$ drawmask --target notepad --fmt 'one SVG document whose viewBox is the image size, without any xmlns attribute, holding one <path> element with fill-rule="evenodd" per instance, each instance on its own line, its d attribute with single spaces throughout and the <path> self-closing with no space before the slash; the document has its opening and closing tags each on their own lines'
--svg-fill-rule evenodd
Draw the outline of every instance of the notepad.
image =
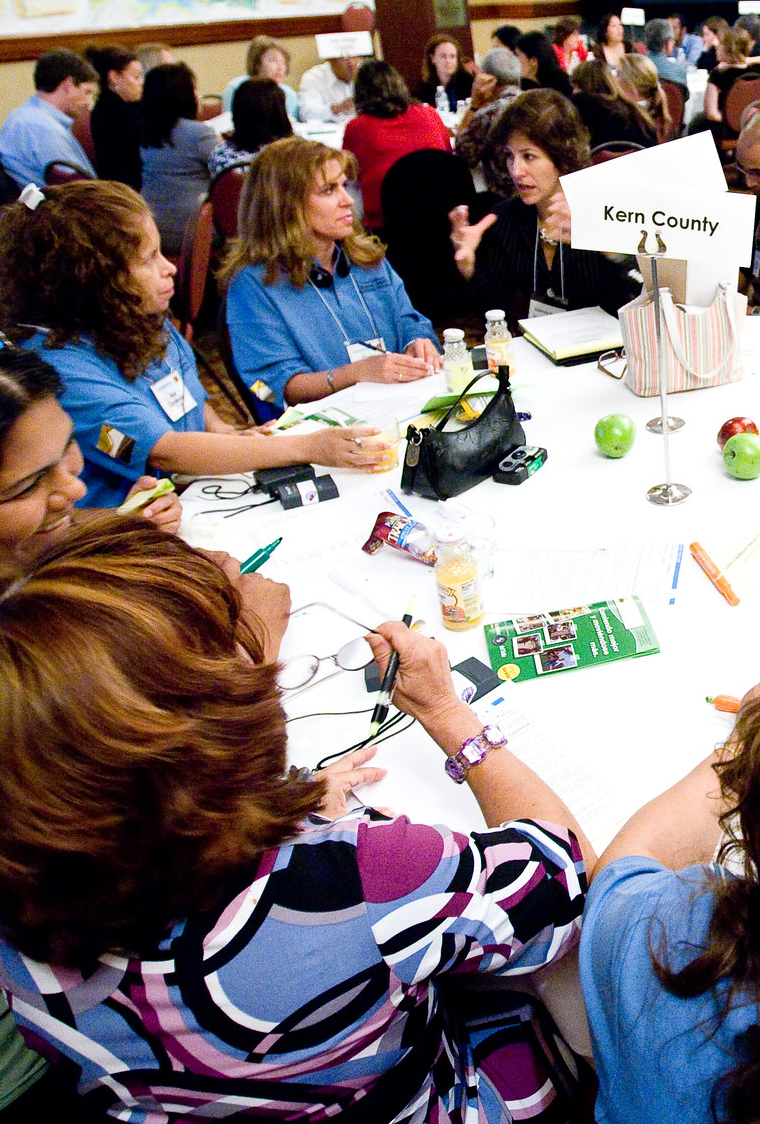
<svg viewBox="0 0 760 1124">
<path fill-rule="evenodd" d="M 602 352 L 623 347 L 622 331 L 618 319 L 606 312 L 599 306 L 523 319 L 518 322 L 527 340 L 544 353 L 557 365 L 578 363 L 598 358 Z"/>
</svg>

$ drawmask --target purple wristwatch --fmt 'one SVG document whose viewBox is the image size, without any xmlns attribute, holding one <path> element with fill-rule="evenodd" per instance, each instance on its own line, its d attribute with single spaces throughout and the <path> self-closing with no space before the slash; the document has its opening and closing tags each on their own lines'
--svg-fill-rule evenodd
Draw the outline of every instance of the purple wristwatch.
<svg viewBox="0 0 760 1124">
<path fill-rule="evenodd" d="M 507 739 L 498 726 L 488 725 L 477 735 L 465 741 L 457 753 L 446 760 L 445 767 L 446 774 L 458 784 L 463 783 L 470 768 L 483 760 L 490 750 L 507 744 Z"/>
</svg>

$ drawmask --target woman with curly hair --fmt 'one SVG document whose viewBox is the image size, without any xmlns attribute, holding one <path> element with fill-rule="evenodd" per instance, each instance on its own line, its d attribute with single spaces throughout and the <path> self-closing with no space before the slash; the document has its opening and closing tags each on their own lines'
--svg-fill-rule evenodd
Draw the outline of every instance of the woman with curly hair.
<svg viewBox="0 0 760 1124">
<path fill-rule="evenodd" d="M 625 27 L 617 13 L 607 13 L 600 21 L 598 28 L 593 52 L 595 57 L 605 62 L 615 71 L 626 55 L 631 49 L 625 38 Z"/>
<path fill-rule="evenodd" d="M 105 181 L 83 181 L 46 189 L 30 207 L 18 201 L 0 210 L 0 327 L 11 340 L 35 351 L 56 367 L 66 387 L 60 403 L 74 421 L 75 436 L 84 454 L 88 505 L 112 507 L 122 503 L 131 484 L 149 468 L 154 473 L 217 474 L 308 462 L 368 468 L 379 456 L 353 440 L 367 431 L 327 429 L 304 437 L 266 435 L 256 430 L 239 432 L 220 420 L 208 402 L 198 377 L 192 350 L 166 318 L 176 268 L 162 255 L 158 233 L 145 200 L 127 186 Z"/>
<path fill-rule="evenodd" d="M 239 86 L 248 78 L 266 78 L 276 82 L 284 95 L 287 113 L 293 120 L 298 120 L 298 96 L 296 91 L 284 81 L 288 74 L 290 62 L 290 54 L 277 40 L 265 35 L 257 35 L 249 45 L 246 58 L 246 74 L 232 79 L 222 92 L 222 103 L 223 111 L 228 112 L 232 109 L 233 97 Z"/>
<path fill-rule="evenodd" d="M 674 787 L 642 808 L 621 830 L 597 862 L 584 920 L 581 947 L 581 973 L 600 1086 L 595 1119 L 613 1124 L 757 1124 L 760 1093 L 760 688 L 754 687 L 742 701 L 735 730 L 728 742 Z"/>
<path fill-rule="evenodd" d="M 298 136 L 276 141 L 260 152 L 252 163 L 240 201 L 238 238 L 233 242 L 219 276 L 227 291 L 227 319 L 235 365 L 247 382 L 264 381 L 280 405 L 311 401 L 360 382 L 403 382 L 423 378 L 441 365 L 432 324 L 412 307 L 400 278 L 385 260 L 383 245 L 366 234 L 355 218 L 352 198 L 346 189 L 347 174 L 356 175 L 353 155 Z"/>
<path fill-rule="evenodd" d="M 520 318 L 545 311 L 600 305 L 613 314 L 641 288 L 630 275 L 635 261 L 613 260 L 603 253 L 570 248 L 570 214 L 558 177 L 590 165 L 588 133 L 578 113 L 567 98 L 553 89 L 528 90 L 507 106 L 492 129 L 491 143 L 506 146 L 507 163 L 518 197 L 502 204 L 476 224 L 468 225 L 468 207 L 457 207 L 451 213 L 454 257 L 461 274 L 471 282 L 474 297 L 483 309 L 503 307 L 515 331 Z"/>
<path fill-rule="evenodd" d="M 75 1061 L 84 1100 L 123 1122 L 208 1120 L 337 1121 L 512 1120 L 544 1124 L 573 1119 L 578 1065 L 539 1003 L 507 986 L 565 955 L 577 942 L 591 848 L 566 806 L 455 693 L 444 645 L 389 621 L 367 637 L 383 671 L 393 646 L 401 659 L 394 704 L 417 719 L 441 750 L 441 767 L 467 784 L 483 814 L 472 835 L 363 807 L 347 812 L 344 791 L 382 776 L 362 749 L 311 777 L 288 772 L 285 722 L 273 663 L 262 663 L 257 585 L 141 521 L 105 516 L 75 530 L 34 564 L 16 568 L 0 584 L 0 971 L 19 1023 Z"/>
</svg>

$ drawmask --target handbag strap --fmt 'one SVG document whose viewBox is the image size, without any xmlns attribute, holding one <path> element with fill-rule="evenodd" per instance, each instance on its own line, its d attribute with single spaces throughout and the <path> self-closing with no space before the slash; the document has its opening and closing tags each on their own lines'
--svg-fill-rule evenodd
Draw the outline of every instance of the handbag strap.
<svg viewBox="0 0 760 1124">
<path fill-rule="evenodd" d="M 736 346 L 738 341 L 733 302 L 729 297 L 729 285 L 722 281 L 718 286 L 715 303 L 720 300 L 725 305 L 731 340 L 729 351 L 708 372 L 698 372 L 691 367 L 686 359 L 675 316 L 674 305 L 670 291 L 666 289 L 659 290 L 666 325 L 671 345 L 680 364 L 691 377 L 700 380 L 707 380 L 714 377 L 728 364 L 733 362 Z"/>
<path fill-rule="evenodd" d="M 481 379 L 487 376 L 490 372 L 484 371 L 477 374 L 471 379 L 451 405 L 443 417 L 433 428 L 441 432 L 452 416 L 457 407 L 473 385 Z"/>
</svg>

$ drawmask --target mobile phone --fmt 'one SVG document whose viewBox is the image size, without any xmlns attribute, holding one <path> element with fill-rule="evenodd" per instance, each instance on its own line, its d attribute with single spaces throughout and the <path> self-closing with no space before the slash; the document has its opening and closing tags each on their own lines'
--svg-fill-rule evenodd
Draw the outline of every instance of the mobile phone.
<svg viewBox="0 0 760 1124">
<path fill-rule="evenodd" d="M 175 491 L 175 487 L 171 479 L 166 477 L 159 480 L 157 484 L 150 488 L 140 490 L 132 495 L 118 507 L 117 512 L 123 514 L 138 512 L 147 506 L 154 500 L 165 494 Z"/>
<path fill-rule="evenodd" d="M 316 474 L 314 468 L 308 465 L 292 465 L 254 471 L 254 476 L 259 489 L 273 497 L 278 499 L 278 490 L 288 484 L 294 484 L 300 481 L 314 480 Z"/>
<path fill-rule="evenodd" d="M 516 448 L 502 460 L 493 476 L 494 482 L 506 484 L 521 484 L 537 471 L 547 460 L 547 450 L 541 447 L 523 445 Z"/>
</svg>

